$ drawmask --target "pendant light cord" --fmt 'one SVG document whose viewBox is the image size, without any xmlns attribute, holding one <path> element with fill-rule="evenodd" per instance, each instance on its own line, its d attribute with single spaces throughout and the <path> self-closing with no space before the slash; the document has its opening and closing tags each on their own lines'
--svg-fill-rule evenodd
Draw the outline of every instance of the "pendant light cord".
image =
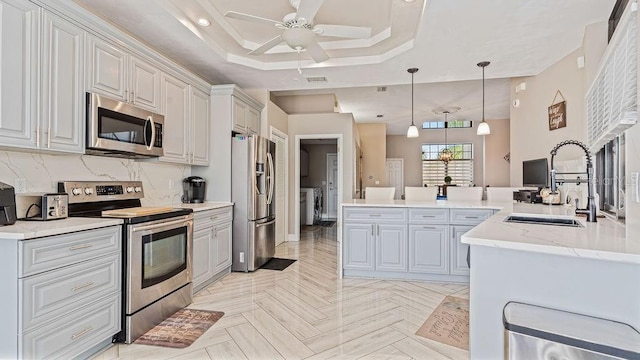
<svg viewBox="0 0 640 360">
<path fill-rule="evenodd" d="M 414 73 L 416 72 L 412 72 L 411 75 L 412 79 L 411 90 L 412 90 L 411 95 L 411 100 L 412 107 L 411 118 L 412 122 L 411 125 L 414 126 Z"/>
<path fill-rule="evenodd" d="M 484 123 L 485 119 L 485 66 L 483 66 L 482 69 L 482 80 L 483 92 L 482 111 L 482 120 Z"/>
</svg>

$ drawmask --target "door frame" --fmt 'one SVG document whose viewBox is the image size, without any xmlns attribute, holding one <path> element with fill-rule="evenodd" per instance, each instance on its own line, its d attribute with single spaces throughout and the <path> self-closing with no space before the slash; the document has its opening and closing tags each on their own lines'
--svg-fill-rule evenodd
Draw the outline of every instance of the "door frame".
<svg viewBox="0 0 640 360">
<path fill-rule="evenodd" d="M 327 153 L 326 155 L 325 164 L 327 172 L 326 173 L 327 176 L 326 181 L 327 182 L 326 187 L 326 192 L 324 196 L 327 199 L 326 204 L 327 202 L 326 217 L 322 220 L 327 220 L 331 218 L 329 215 L 329 183 L 329 156 L 331 156 L 335 155 L 337 160 L 338 154 L 336 153 Z M 338 192 L 340 189 L 341 185 L 339 182 L 337 185 L 338 187 Z M 337 216 L 338 210 L 336 207 L 336 218 Z M 338 203 L 336 206 L 339 207 Z M 338 197 L 338 201 L 339 203 L 339 199 Z"/>
<path fill-rule="evenodd" d="M 284 140 L 284 195 L 284 221 L 283 225 L 285 238 L 284 241 L 288 241 L 288 230 L 289 208 L 289 194 L 288 190 L 289 186 L 289 145 L 288 134 L 287 134 L 272 126 L 270 126 L 269 132 L 272 142 L 275 136 Z"/>
<path fill-rule="evenodd" d="M 386 169 L 386 162 L 390 160 L 395 161 L 400 161 L 401 165 L 401 180 L 400 199 L 402 199 L 402 197 L 404 189 L 404 158 L 386 158 L 385 161 L 385 171 Z M 391 179 L 387 178 L 387 184 L 390 185 L 390 180 Z"/>
<path fill-rule="evenodd" d="M 295 224 L 293 238 L 290 234 L 290 241 L 299 241 L 300 237 L 300 209 L 299 205 L 300 201 L 300 141 L 303 139 L 337 139 L 338 169 L 338 180 L 341 185 L 344 183 L 343 178 L 343 173 L 344 169 L 343 162 L 344 153 L 343 140 L 343 134 L 306 134 L 304 135 L 295 135 L 294 158 L 294 220 Z M 343 196 L 343 186 L 339 186 L 338 191 L 338 200 L 342 202 Z M 338 207 L 338 222 L 340 222 L 340 207 Z"/>
</svg>

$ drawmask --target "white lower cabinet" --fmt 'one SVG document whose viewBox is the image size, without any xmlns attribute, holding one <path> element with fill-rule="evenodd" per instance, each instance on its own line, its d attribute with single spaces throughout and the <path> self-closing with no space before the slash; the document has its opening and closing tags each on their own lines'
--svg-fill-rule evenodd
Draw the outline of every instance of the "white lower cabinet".
<svg viewBox="0 0 640 360">
<path fill-rule="evenodd" d="M 470 270 L 467 261 L 467 253 L 470 245 L 461 243 L 461 239 L 462 235 L 472 229 L 475 226 L 463 225 L 450 225 L 451 237 L 451 242 L 450 246 L 451 250 L 451 274 L 458 275 L 470 275 Z"/>
<path fill-rule="evenodd" d="M 399 225 L 395 224 L 376 224 L 376 242 L 375 246 L 376 260 L 376 270 L 383 271 L 392 271 L 407 272 L 407 226 L 404 224 Z"/>
<path fill-rule="evenodd" d="M 222 275 L 229 272 L 231 264 L 232 236 L 232 218 L 233 210 L 231 206 L 222 208 L 194 213 L 193 261 L 192 263 L 193 277 L 193 285 L 194 293 L 200 290 L 214 281 Z"/>
<path fill-rule="evenodd" d="M 0 303 L 7 315 L 0 324 L 0 358 L 38 359 L 45 358 L 74 358 L 111 341 L 112 336 L 121 331 L 121 250 L 121 225 L 26 240 L 0 239 L 0 262 L 4 265 L 0 279 L 4 292 Z"/>
<path fill-rule="evenodd" d="M 424 273 L 445 274 L 449 273 L 449 225 L 421 225 L 409 224 L 409 271 L 416 273 Z"/>
<path fill-rule="evenodd" d="M 345 206 L 343 213 L 342 261 L 343 275 L 355 276 L 462 282 L 468 282 L 470 273 L 467 263 L 468 245 L 460 243 L 462 235 L 495 213 L 493 209 L 453 208 L 417 208 Z"/>
</svg>

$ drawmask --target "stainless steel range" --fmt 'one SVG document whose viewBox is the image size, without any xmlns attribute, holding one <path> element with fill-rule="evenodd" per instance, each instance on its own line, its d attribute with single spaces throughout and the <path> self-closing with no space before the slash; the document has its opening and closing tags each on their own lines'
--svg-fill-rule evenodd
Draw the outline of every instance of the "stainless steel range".
<svg viewBox="0 0 640 360">
<path fill-rule="evenodd" d="M 193 229 L 193 217 L 191 209 L 176 209 L 169 207 L 142 207 L 140 199 L 145 195 L 140 181 L 109 182 L 97 181 L 88 182 L 59 182 L 59 191 L 69 193 L 69 215 L 79 217 L 115 217 L 124 219 L 123 232 L 123 300 L 122 331 L 114 337 L 114 341 L 130 343 L 163 320 L 192 302 L 192 270 L 191 260 Z"/>
</svg>

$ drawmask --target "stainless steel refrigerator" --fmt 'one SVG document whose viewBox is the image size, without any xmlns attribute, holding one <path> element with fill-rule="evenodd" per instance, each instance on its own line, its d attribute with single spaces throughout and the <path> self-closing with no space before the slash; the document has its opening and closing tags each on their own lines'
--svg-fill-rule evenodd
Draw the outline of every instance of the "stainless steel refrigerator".
<svg viewBox="0 0 640 360">
<path fill-rule="evenodd" d="M 272 258 L 275 252 L 275 151 L 275 143 L 265 138 L 256 135 L 248 136 L 239 135 L 232 138 L 232 200 L 234 204 L 233 235 L 232 250 L 233 254 L 232 271 L 254 271 Z"/>
</svg>

